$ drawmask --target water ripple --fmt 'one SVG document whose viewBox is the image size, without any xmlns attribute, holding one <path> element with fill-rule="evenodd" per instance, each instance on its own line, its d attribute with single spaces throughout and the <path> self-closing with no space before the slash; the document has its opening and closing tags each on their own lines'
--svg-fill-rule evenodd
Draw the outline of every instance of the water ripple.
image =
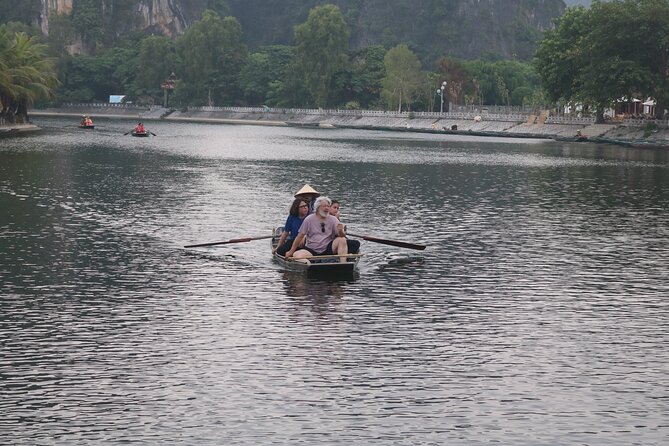
<svg viewBox="0 0 669 446">
<path fill-rule="evenodd" d="M 55 119 L 45 120 L 46 134 L 9 140 L 0 150 L 0 352 L 0 444 L 322 444 L 326 445 L 503 444 L 661 445 L 668 434 L 669 397 L 667 393 L 669 312 L 668 157 L 664 152 L 534 141 L 492 140 L 398 133 L 154 123 L 152 130 L 160 136 L 141 140 L 118 136 L 130 128 L 130 122 L 100 120 L 100 131 L 84 134 Z M 270 259 L 267 240 L 184 250 L 184 244 L 267 234 L 283 221 L 294 192 L 306 182 L 339 200 L 350 232 L 427 244 L 426 251 L 409 251 L 363 240 L 359 274 L 342 281 L 317 280 L 287 271 Z"/>
</svg>

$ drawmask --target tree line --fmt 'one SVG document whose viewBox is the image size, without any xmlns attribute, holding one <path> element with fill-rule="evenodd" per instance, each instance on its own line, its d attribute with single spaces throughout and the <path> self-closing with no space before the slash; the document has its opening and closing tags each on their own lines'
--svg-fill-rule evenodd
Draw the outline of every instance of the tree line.
<svg viewBox="0 0 669 446">
<path fill-rule="evenodd" d="M 595 0 L 589 9 L 582 7 L 569 8 L 558 21 L 554 30 L 546 33 L 538 48 L 535 58 L 535 66 L 542 79 L 542 85 L 549 99 L 554 102 L 579 104 L 592 109 L 599 122 L 603 121 L 604 111 L 616 103 L 630 101 L 636 98 L 642 100 L 652 98 L 656 101 L 655 118 L 662 118 L 669 102 L 669 2 L 665 0 L 620 0 L 607 2 Z"/>
<path fill-rule="evenodd" d="M 558 103 L 579 103 L 591 108 L 600 116 L 605 108 L 621 97 L 646 96 L 656 98 L 660 111 L 667 102 L 667 50 L 669 43 L 669 4 L 664 0 L 617 0 L 608 2 L 595 1 L 590 9 L 571 7 L 541 41 L 533 63 L 498 59 L 489 55 L 474 61 L 443 57 L 427 71 L 409 44 L 401 44 L 389 49 L 377 45 L 356 49 L 349 48 L 349 29 L 339 8 L 329 4 L 312 8 L 305 22 L 294 27 L 294 45 L 271 45 L 250 53 L 242 39 L 242 27 L 237 19 L 209 10 L 180 37 L 128 35 L 115 41 L 113 45 L 96 48 L 93 55 L 71 55 L 64 51 L 73 25 L 85 31 L 87 15 L 50 17 L 51 34 L 45 38 L 24 25 L 6 24 L 0 41 L 0 69 L 15 60 L 8 49 L 27 38 L 34 54 L 42 54 L 43 65 L 38 71 L 47 78 L 34 80 L 31 84 L 44 86 L 27 95 L 0 70 L 0 101 L 19 109 L 15 97 L 24 95 L 25 106 L 39 98 L 59 102 L 81 102 L 106 101 L 109 95 L 122 94 L 136 104 L 163 103 L 161 85 L 172 72 L 178 78 L 169 102 L 172 107 L 195 105 L 347 108 L 438 111 L 443 97 L 446 112 L 449 103 L 468 105 L 527 105 L 545 107 Z"/>
<path fill-rule="evenodd" d="M 59 65 L 63 85 L 59 90 L 59 100 L 66 102 L 104 101 L 109 94 L 125 94 L 136 103 L 162 103 L 161 85 L 169 74 L 175 73 L 178 79 L 169 105 L 178 107 L 192 105 L 266 105 L 272 107 L 398 108 L 400 95 L 404 110 L 425 110 L 434 108 L 437 99 L 432 87 L 446 80 L 450 86 L 445 99 L 461 103 L 521 105 L 537 98 L 534 92 L 539 91 L 539 78 L 527 63 L 490 59 L 473 62 L 443 59 L 433 72 L 424 71 L 419 63 L 403 74 L 403 87 L 399 90 L 385 74 L 410 67 L 401 60 L 407 56 L 417 62 L 415 54 L 404 44 L 387 51 L 382 45 L 353 50 L 349 46 L 349 30 L 339 8 L 333 5 L 323 5 L 312 9 L 306 21 L 294 28 L 294 45 L 275 45 L 262 47 L 250 53 L 243 42 L 241 25 L 234 17 L 222 17 L 212 10 L 205 11 L 202 18 L 175 40 L 160 36 L 143 37 L 138 45 L 132 40 L 118 42 L 116 46 L 93 56 L 63 56 Z M 403 57 L 399 60 L 391 56 L 398 53 Z"/>
</svg>

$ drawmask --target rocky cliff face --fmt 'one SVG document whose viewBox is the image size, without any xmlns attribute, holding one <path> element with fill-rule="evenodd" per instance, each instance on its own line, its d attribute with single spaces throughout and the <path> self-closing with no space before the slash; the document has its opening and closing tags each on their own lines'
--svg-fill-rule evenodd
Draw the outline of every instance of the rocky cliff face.
<svg viewBox="0 0 669 446">
<path fill-rule="evenodd" d="M 495 53 L 504 58 L 528 59 L 532 54 L 542 30 L 550 27 L 552 19 L 562 14 L 565 7 L 564 0 L 313 0 L 228 0 L 224 2 L 214 2 L 210 0 L 88 0 L 88 8 L 98 8 L 105 36 L 119 36 L 131 31 L 140 31 L 173 37 L 183 34 L 192 23 L 199 19 L 205 8 L 218 4 L 219 14 L 234 16 L 241 22 L 246 42 L 251 49 L 270 44 L 293 44 L 293 26 L 306 21 L 310 8 L 327 3 L 336 4 L 341 10 L 351 30 L 351 43 L 354 48 L 377 44 L 389 47 L 402 43 L 409 43 L 411 48 L 425 60 L 432 60 L 444 54 L 464 58 L 476 58 L 487 52 Z M 49 15 L 54 14 L 77 15 L 78 4 L 72 0 L 41 0 L 41 10 L 39 23 L 44 33 L 49 33 Z M 72 47 L 85 51 L 86 44 Z"/>
<path fill-rule="evenodd" d="M 142 0 L 119 5 L 120 2 L 112 0 L 99 0 L 99 10 L 102 15 L 108 15 L 120 8 L 131 8 L 129 12 L 134 18 L 131 24 L 116 24 L 120 27 L 129 25 L 136 30 L 140 30 L 173 37 L 182 34 L 191 22 L 199 18 L 204 8 L 203 1 L 171 0 Z M 44 33 L 49 34 L 49 15 L 54 14 L 72 15 L 73 11 L 73 0 L 41 0 L 41 11 L 39 23 Z M 189 12 L 194 10 L 194 14 L 187 16 L 184 11 Z"/>
<path fill-rule="evenodd" d="M 41 0 L 40 16 L 39 19 L 41 29 L 44 34 L 48 34 L 49 30 L 49 15 L 53 13 L 58 14 L 64 14 L 68 15 L 72 13 L 73 5 L 73 0 Z"/>
</svg>

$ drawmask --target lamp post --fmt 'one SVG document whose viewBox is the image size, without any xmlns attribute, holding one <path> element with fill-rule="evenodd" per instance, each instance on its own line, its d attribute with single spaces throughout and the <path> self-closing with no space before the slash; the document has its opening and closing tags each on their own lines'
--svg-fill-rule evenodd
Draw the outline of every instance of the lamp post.
<svg viewBox="0 0 669 446">
<path fill-rule="evenodd" d="M 444 92 L 446 88 L 447 82 L 443 80 L 441 87 L 436 90 L 436 94 L 440 95 L 440 113 L 443 113 L 444 97 Z"/>
</svg>

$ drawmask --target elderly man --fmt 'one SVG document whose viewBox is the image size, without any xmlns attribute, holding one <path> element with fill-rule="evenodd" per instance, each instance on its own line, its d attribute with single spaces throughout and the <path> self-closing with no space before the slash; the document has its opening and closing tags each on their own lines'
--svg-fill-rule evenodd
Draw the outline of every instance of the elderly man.
<svg viewBox="0 0 669 446">
<path fill-rule="evenodd" d="M 340 262 L 346 262 L 346 256 L 348 253 L 347 241 L 345 237 L 343 226 L 338 219 L 329 213 L 330 209 L 331 201 L 328 197 L 320 196 L 314 201 L 314 213 L 307 216 L 304 220 L 290 250 L 286 253 L 285 257 L 306 258 L 318 255 L 340 255 Z M 298 249 L 305 237 L 306 241 L 304 248 Z"/>
</svg>

